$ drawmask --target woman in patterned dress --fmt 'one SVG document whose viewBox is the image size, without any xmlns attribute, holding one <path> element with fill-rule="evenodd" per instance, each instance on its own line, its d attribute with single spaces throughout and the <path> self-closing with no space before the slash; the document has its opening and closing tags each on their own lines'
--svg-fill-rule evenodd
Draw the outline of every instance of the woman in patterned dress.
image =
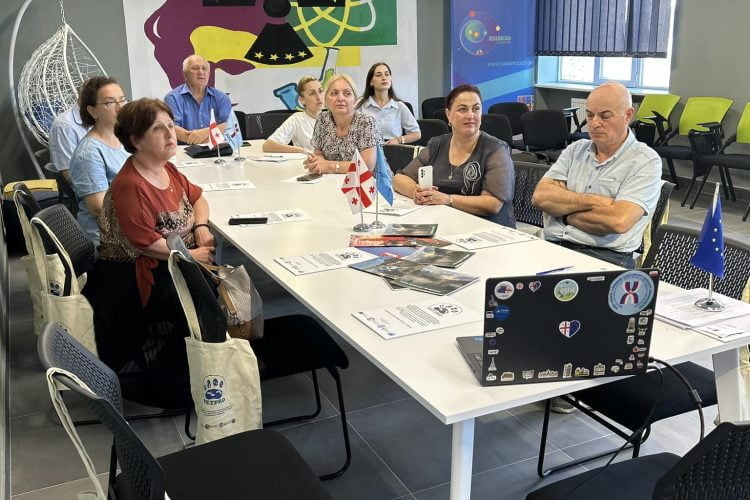
<svg viewBox="0 0 750 500">
<path fill-rule="evenodd" d="M 99 221 L 101 235 L 100 254 L 90 281 L 84 291 L 93 306 L 96 340 L 100 358 L 119 375 L 124 398 L 167 409 L 185 407 L 191 399 L 184 338 L 188 333 L 186 322 L 167 268 L 168 249 L 165 236 L 175 232 L 179 234 L 195 259 L 207 263 L 213 261 L 214 239 L 208 228 L 209 207 L 199 187 L 190 182 L 167 160 L 175 154 L 177 141 L 171 111 L 161 100 L 139 99 L 124 106 L 119 113 L 114 132 L 131 155 L 106 192 Z"/>
<path fill-rule="evenodd" d="M 316 120 L 311 143 L 315 151 L 305 161 L 305 168 L 311 173 L 328 173 L 345 174 L 356 150 L 370 169 L 374 167 L 376 159 L 376 147 L 383 143 L 381 134 L 374 118 L 356 110 L 357 93 L 355 84 L 350 76 L 345 74 L 339 74 L 331 77 L 326 85 L 325 96 L 327 110 L 322 111 Z"/>
</svg>

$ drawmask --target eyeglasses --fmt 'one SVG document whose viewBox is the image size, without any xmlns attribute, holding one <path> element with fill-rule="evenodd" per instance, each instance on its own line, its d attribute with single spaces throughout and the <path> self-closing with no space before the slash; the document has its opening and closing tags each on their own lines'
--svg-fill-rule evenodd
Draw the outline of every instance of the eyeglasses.
<svg viewBox="0 0 750 500">
<path fill-rule="evenodd" d="M 123 106 L 124 105 L 128 103 L 128 99 L 124 97 L 123 97 L 118 100 L 114 100 L 114 99 L 95 103 L 98 105 L 103 105 L 106 109 L 111 109 L 117 105 Z"/>
</svg>

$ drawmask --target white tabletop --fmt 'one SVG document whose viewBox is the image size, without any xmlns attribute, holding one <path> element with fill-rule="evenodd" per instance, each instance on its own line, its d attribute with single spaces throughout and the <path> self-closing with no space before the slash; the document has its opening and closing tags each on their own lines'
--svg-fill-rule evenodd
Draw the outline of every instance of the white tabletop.
<svg viewBox="0 0 750 500">
<path fill-rule="evenodd" d="M 275 262 L 274 258 L 335 249 L 348 246 L 351 229 L 360 219 L 350 213 L 345 197 L 339 189 L 344 176 L 327 175 L 322 183 L 306 185 L 279 182 L 304 171 L 300 160 L 275 163 L 248 161 L 242 164 L 229 161 L 225 166 L 212 165 L 211 160 L 204 160 L 206 166 L 180 168 L 193 183 L 252 180 L 256 189 L 207 192 L 205 196 L 210 205 L 212 223 L 221 234 L 256 263 L 327 324 L 400 385 L 444 423 L 449 424 L 607 382 L 613 379 L 593 379 L 482 388 L 456 347 L 455 337 L 482 334 L 482 321 L 386 341 L 352 317 L 351 312 L 414 302 L 425 298 L 424 294 L 410 290 L 392 291 L 380 278 L 352 269 L 342 269 L 299 276 L 295 276 Z M 557 245 L 538 240 L 480 250 L 460 267 L 460 272 L 480 276 L 480 280 L 452 295 L 456 300 L 473 309 L 482 311 L 485 278 L 531 274 L 543 270 L 572 265 L 575 271 L 616 268 L 611 265 Z M 651 355 L 669 362 L 678 362 L 703 354 L 711 354 L 732 349 L 748 342 L 744 340 L 725 343 L 657 321 L 654 327 Z M 436 237 L 498 227 L 493 223 L 445 206 L 423 207 L 404 217 L 380 216 L 384 222 L 440 223 Z M 308 221 L 273 225 L 229 226 L 226 221 L 232 214 L 301 207 L 313 219 Z M 259 153 L 259 145 L 242 150 L 247 158 Z M 365 213 L 365 222 L 371 222 L 375 216 Z"/>
</svg>

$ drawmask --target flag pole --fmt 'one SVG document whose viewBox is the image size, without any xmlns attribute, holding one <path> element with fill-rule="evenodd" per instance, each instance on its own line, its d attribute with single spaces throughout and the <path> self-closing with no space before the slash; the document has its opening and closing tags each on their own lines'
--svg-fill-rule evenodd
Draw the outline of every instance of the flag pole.
<svg viewBox="0 0 750 500">
<path fill-rule="evenodd" d="M 358 232 L 368 232 L 371 228 L 368 224 L 364 223 L 364 219 L 363 215 L 364 209 L 362 199 L 363 198 L 362 194 L 361 181 L 359 171 L 359 167 L 357 164 L 355 179 L 356 177 L 356 184 L 355 189 L 359 198 L 359 206 L 360 212 L 361 222 L 353 227 L 353 231 Z M 358 157 L 358 153 L 355 153 L 355 164 L 359 161 Z"/>
<path fill-rule="evenodd" d="M 712 312 L 719 312 L 725 310 L 726 306 L 720 301 L 713 297 L 713 287 L 714 277 L 713 273 L 709 272 L 708 293 L 706 298 L 698 300 L 694 304 L 697 308 Z M 717 206 L 717 201 L 719 194 L 719 183 L 716 183 L 715 191 L 712 203 L 712 211 L 715 211 Z"/>
<path fill-rule="evenodd" d="M 216 164 L 225 164 L 226 162 L 225 160 L 221 158 L 220 149 L 220 144 L 218 144 L 216 145 L 217 153 L 217 159 L 213 162 Z"/>
<path fill-rule="evenodd" d="M 376 210 L 375 215 L 376 213 L 375 221 L 370 224 L 370 229 L 380 229 L 385 228 L 385 224 L 379 221 L 379 200 L 380 196 L 378 188 L 379 182 L 379 178 L 381 174 L 376 166 L 375 171 L 375 181 L 376 189 L 375 193 L 376 197 Z"/>
</svg>

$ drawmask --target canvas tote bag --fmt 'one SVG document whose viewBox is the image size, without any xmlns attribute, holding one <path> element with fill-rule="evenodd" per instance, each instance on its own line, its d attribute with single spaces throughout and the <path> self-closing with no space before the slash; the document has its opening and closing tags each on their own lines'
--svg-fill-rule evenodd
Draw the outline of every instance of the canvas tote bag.
<svg viewBox="0 0 750 500">
<path fill-rule="evenodd" d="M 40 304 L 44 321 L 58 322 L 66 326 L 73 336 L 93 354 L 98 356 L 95 339 L 93 319 L 93 310 L 87 299 L 80 292 L 86 281 L 86 273 L 77 278 L 69 256 L 60 242 L 54 234 L 42 220 L 35 217 L 30 225 L 30 232 L 33 249 L 35 267 L 40 281 Z M 58 254 L 46 255 L 43 243 L 39 232 L 34 224 L 44 227 L 58 251 Z M 71 277 L 69 295 L 64 295 L 66 276 L 65 268 Z"/>
<path fill-rule="evenodd" d="M 172 251 L 168 262 L 168 266 L 187 320 L 190 334 L 185 340 L 190 376 L 191 392 L 195 406 L 197 417 L 196 444 L 202 444 L 245 431 L 262 428 L 262 403 L 259 374 L 257 360 L 248 342 L 241 339 L 226 336 L 226 341 L 219 343 L 202 342 L 196 310 L 186 282 L 175 260 L 179 257 L 179 251 Z"/>
</svg>

